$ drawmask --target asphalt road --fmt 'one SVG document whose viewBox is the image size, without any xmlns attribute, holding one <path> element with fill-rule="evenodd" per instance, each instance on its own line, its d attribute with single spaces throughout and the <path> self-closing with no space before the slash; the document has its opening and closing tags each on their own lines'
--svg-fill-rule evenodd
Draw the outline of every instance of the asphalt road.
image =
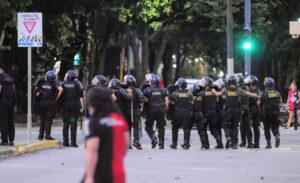
<svg viewBox="0 0 300 183">
<path fill-rule="evenodd" d="M 127 155 L 126 160 L 127 182 L 130 183 L 196 183 L 200 182 L 209 183 L 257 183 L 300 183 L 300 131 L 288 130 L 281 129 L 282 146 L 278 149 L 266 150 L 262 148 L 258 150 L 241 149 L 235 150 L 215 150 L 201 151 L 199 139 L 195 130 L 192 134 L 192 148 L 188 151 L 180 149 L 174 150 L 167 148 L 165 150 L 151 149 L 149 140 L 145 137 L 143 138 L 144 150 L 140 151 L 136 150 L 130 150 Z M 7 183 L 78 183 L 82 177 L 85 167 L 83 140 L 82 135 L 78 134 L 81 145 L 79 149 L 67 148 L 43 151 L 18 157 L 12 157 L 8 159 L 0 161 L 0 182 Z M 54 129 L 54 137 L 60 138 L 61 130 L 60 126 Z M 170 130 L 167 130 L 167 135 L 166 144 L 170 144 Z M 19 138 L 26 134 L 24 129 L 19 131 Z M 262 137 L 262 147 L 265 147 L 265 141 Z M 211 145 L 216 144 L 211 138 Z"/>
</svg>

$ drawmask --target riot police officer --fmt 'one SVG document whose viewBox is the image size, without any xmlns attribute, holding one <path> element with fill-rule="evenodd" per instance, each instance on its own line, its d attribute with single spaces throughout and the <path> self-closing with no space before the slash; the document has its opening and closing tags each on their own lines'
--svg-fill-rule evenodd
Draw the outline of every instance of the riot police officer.
<svg viewBox="0 0 300 183">
<path fill-rule="evenodd" d="M 131 98 L 130 102 L 127 102 L 126 109 L 124 112 L 125 118 L 128 123 L 129 128 L 131 133 L 131 128 L 133 128 L 133 137 L 134 137 L 132 145 L 133 146 L 140 150 L 142 149 L 142 147 L 140 143 L 140 137 L 142 132 L 141 125 L 141 111 L 143 107 L 143 94 L 140 89 L 136 87 L 136 81 L 135 77 L 131 75 L 127 75 L 124 80 L 127 88 L 127 92 L 128 94 Z"/>
<path fill-rule="evenodd" d="M 39 81 L 37 86 L 36 95 L 38 106 L 38 110 L 40 117 L 40 128 L 39 133 L 38 140 L 43 140 L 45 136 L 46 141 L 47 140 L 53 140 L 55 139 L 51 137 L 51 130 L 53 119 L 55 115 L 56 109 L 56 101 L 58 100 L 62 93 L 62 89 L 56 82 L 56 75 L 55 71 L 51 70 L 50 70 L 45 74 L 45 78 L 40 80 Z"/>
<path fill-rule="evenodd" d="M 248 143 L 247 149 L 248 148 L 253 148 L 252 137 L 253 139 L 252 131 L 250 123 L 250 114 L 249 103 L 250 97 L 245 94 L 242 94 L 241 97 L 241 113 L 240 126 L 241 144 L 238 146 L 242 147 L 246 147 L 246 138 Z M 241 89 L 245 91 L 249 91 L 249 87 L 244 83 L 244 78 L 242 74 L 240 73 L 238 74 L 236 74 L 238 86 Z"/>
<path fill-rule="evenodd" d="M 271 130 L 275 138 L 275 146 L 277 149 L 280 145 L 279 121 L 278 116 L 280 111 L 280 107 L 278 106 L 282 103 L 282 99 L 280 93 L 274 89 L 274 82 L 273 78 L 269 77 L 267 77 L 264 82 L 265 89 L 262 93 L 261 91 L 258 102 L 258 106 L 262 106 L 263 114 L 263 121 L 264 125 L 265 137 L 267 141 L 267 147 L 266 145 L 267 150 L 272 148 L 271 141 L 271 134 L 270 132 Z"/>
<path fill-rule="evenodd" d="M 224 112 L 225 100 L 225 96 L 223 95 L 219 95 L 217 99 L 217 106 L 216 115 L 217 113 L 216 122 L 216 127 L 219 134 L 222 140 L 222 131 L 223 123 L 225 116 Z M 217 92 L 222 92 L 222 91 L 226 86 L 226 80 L 224 78 L 220 78 L 213 83 Z"/>
<path fill-rule="evenodd" d="M 1 67 L 0 70 L 0 123 L 1 139 L 1 143 L 0 145 L 8 145 L 13 146 L 14 144 L 15 133 L 14 118 L 14 110 L 16 98 L 15 95 L 15 90 L 13 78 L 8 74 L 4 72 L 4 71 Z"/>
<path fill-rule="evenodd" d="M 237 86 L 237 79 L 235 75 L 230 75 L 227 81 L 228 86 L 225 91 L 224 89 L 224 94 L 226 98 L 225 107 L 225 115 L 224 128 L 225 136 L 227 141 L 225 146 L 227 150 L 230 147 L 234 148 L 232 149 L 237 149 L 238 139 L 238 125 L 240 118 L 240 108 L 241 106 L 239 93 Z"/>
<path fill-rule="evenodd" d="M 215 93 L 216 92 L 213 88 L 213 79 L 207 76 L 203 78 L 204 87 L 204 91 L 202 92 L 203 102 L 203 112 L 205 119 L 204 128 L 206 131 L 208 124 L 211 133 L 215 139 L 217 143 L 217 146 L 214 148 L 223 148 L 223 145 L 220 134 L 218 132 L 216 125 L 216 115 L 217 101 L 217 97 Z"/>
<path fill-rule="evenodd" d="M 131 102 L 131 98 L 128 94 L 126 90 L 127 89 L 122 88 L 120 81 L 119 79 L 113 78 L 109 83 L 108 87 L 112 90 L 113 93 L 116 97 L 116 101 L 115 101 L 122 113 L 123 114 L 125 114 L 127 109 L 126 110 L 127 103 L 129 103 Z"/>
<path fill-rule="evenodd" d="M 203 107 L 203 101 L 201 93 L 203 89 L 200 85 L 196 83 L 196 84 L 193 85 L 192 93 L 193 91 L 193 98 L 192 115 L 189 132 L 190 132 L 192 128 L 196 123 L 197 130 L 200 137 L 201 144 L 202 144 L 201 148 L 202 150 L 207 149 L 209 149 L 208 137 L 207 132 L 204 127 Z M 190 138 L 190 133 L 189 136 L 188 138 Z"/>
<path fill-rule="evenodd" d="M 63 145 L 66 146 L 70 146 L 69 141 L 69 129 L 70 127 L 71 135 L 71 146 L 74 147 L 78 147 L 77 142 L 76 144 L 77 126 L 77 120 L 80 113 L 78 112 L 82 113 L 84 109 L 83 90 L 82 84 L 77 79 L 77 75 L 76 71 L 72 70 L 69 70 L 66 74 L 65 80 L 62 84 L 63 92 L 62 96 L 63 104 L 63 119 L 64 123 L 63 128 Z"/>
<path fill-rule="evenodd" d="M 152 142 L 152 148 L 155 148 L 158 143 L 157 141 L 157 137 L 155 136 L 155 132 L 153 129 L 154 122 L 156 121 L 156 126 L 158 131 L 159 145 L 159 149 L 164 149 L 165 131 L 166 120 L 165 119 L 165 112 L 168 107 L 169 102 L 168 100 L 167 91 L 159 86 L 160 82 L 160 78 L 156 75 L 152 75 L 151 82 L 150 81 L 151 87 L 144 90 L 144 95 L 146 99 L 147 106 L 146 121 L 146 127 L 145 129 L 150 138 Z"/>
<path fill-rule="evenodd" d="M 177 149 L 178 133 L 180 127 L 183 127 L 184 137 L 184 144 L 182 144 L 182 148 L 185 149 L 189 149 L 190 147 L 190 124 L 191 116 L 192 102 L 193 96 L 191 92 L 187 89 L 187 83 L 185 79 L 183 78 L 179 78 L 175 84 L 179 89 L 174 92 L 169 96 L 170 102 L 174 103 L 174 114 L 172 122 L 172 143 L 170 147 L 173 149 Z"/>
<path fill-rule="evenodd" d="M 259 108 L 257 105 L 257 99 L 252 97 L 250 98 L 249 99 L 250 116 L 250 120 L 252 120 L 252 124 L 254 135 L 254 143 L 253 148 L 260 148 L 260 128 L 259 114 L 260 116 Z M 250 92 L 258 95 L 260 92 L 259 85 L 259 81 L 257 77 L 253 75 L 249 75 L 251 76 L 246 77 L 244 82 L 248 85 L 249 89 Z"/>
</svg>

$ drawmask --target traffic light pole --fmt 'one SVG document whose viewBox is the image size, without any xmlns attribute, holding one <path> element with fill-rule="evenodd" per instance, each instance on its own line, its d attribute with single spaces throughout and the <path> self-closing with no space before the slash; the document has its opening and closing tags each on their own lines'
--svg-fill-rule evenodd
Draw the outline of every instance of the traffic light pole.
<svg viewBox="0 0 300 183">
<path fill-rule="evenodd" d="M 251 40 L 251 0 L 245 0 L 245 21 L 244 30 L 246 35 L 249 40 Z M 251 49 L 245 49 L 245 77 L 251 75 Z"/>
<path fill-rule="evenodd" d="M 234 67 L 233 50 L 233 21 L 232 4 L 232 0 L 227 0 L 227 74 L 233 74 L 234 72 Z"/>
</svg>

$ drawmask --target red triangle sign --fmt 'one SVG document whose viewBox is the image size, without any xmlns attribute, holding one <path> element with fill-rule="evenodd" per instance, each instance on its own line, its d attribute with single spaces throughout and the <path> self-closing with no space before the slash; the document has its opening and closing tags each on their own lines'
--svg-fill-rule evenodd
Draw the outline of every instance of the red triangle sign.
<svg viewBox="0 0 300 183">
<path fill-rule="evenodd" d="M 25 27 L 30 34 L 33 30 L 36 24 L 36 22 L 23 22 L 25 26 Z"/>
</svg>

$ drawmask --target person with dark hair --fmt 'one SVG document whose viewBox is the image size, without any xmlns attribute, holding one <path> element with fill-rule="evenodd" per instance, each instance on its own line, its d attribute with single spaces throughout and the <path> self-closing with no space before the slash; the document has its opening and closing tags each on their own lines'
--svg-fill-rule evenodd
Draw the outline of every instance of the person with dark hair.
<svg viewBox="0 0 300 183">
<path fill-rule="evenodd" d="M 43 140 L 45 136 L 46 141 L 47 140 L 53 140 L 55 139 L 51 137 L 51 130 L 53 119 L 55 115 L 56 109 L 56 102 L 60 97 L 62 93 L 62 89 L 56 82 L 56 75 L 55 71 L 51 70 L 50 70 L 45 74 L 45 78 L 42 79 L 38 81 L 38 83 L 36 93 L 36 97 L 38 105 L 38 112 L 40 116 L 40 128 L 39 133 L 38 140 Z"/>
<path fill-rule="evenodd" d="M 74 147 L 78 147 L 77 142 L 76 144 L 77 128 L 77 123 L 78 117 L 80 113 L 83 113 L 84 109 L 83 88 L 81 82 L 77 80 L 77 74 L 74 70 L 70 70 L 66 73 L 65 80 L 62 84 L 63 94 L 62 92 L 63 108 L 63 119 L 64 123 L 63 128 L 63 146 L 67 146 L 66 147 L 70 146 L 69 141 L 69 128 L 71 132 L 71 146 Z"/>
<path fill-rule="evenodd" d="M 90 89 L 87 95 L 88 105 L 88 110 L 91 117 L 84 122 L 84 132 L 86 139 L 86 159 L 87 161 L 85 174 L 82 183 L 126 183 L 124 163 L 124 157 L 128 148 L 129 142 L 129 136 L 128 127 L 125 119 L 121 116 L 117 106 L 112 100 L 110 96 L 110 90 L 106 88 L 95 87 Z"/>
<path fill-rule="evenodd" d="M 0 145 L 8 145 L 13 146 L 14 144 L 15 133 L 14 118 L 14 109 L 16 101 L 15 91 L 15 87 L 13 78 L 8 74 L 4 72 L 4 71 L 1 67 L 0 70 L 0 123 L 1 139 L 1 143 Z"/>
<path fill-rule="evenodd" d="M 280 93 L 276 90 L 274 88 L 274 82 L 273 78 L 269 77 L 267 77 L 264 82 L 265 90 L 261 92 L 259 98 L 258 103 L 257 101 L 258 106 L 262 106 L 263 112 L 263 121 L 264 125 L 265 137 L 267 141 L 267 144 L 266 149 L 270 149 L 272 148 L 271 141 L 271 131 L 270 133 L 271 130 L 275 138 L 275 146 L 277 149 L 280 145 L 280 136 L 279 129 L 280 123 L 278 117 L 278 116 L 280 112 L 280 107 L 279 107 L 282 102 L 282 99 Z"/>
<path fill-rule="evenodd" d="M 287 128 L 288 130 L 290 126 L 294 116 L 294 111 L 296 110 L 298 121 L 299 125 L 300 123 L 300 93 L 298 89 L 297 84 L 295 81 L 293 81 L 290 86 L 290 91 L 289 89 L 288 96 L 286 105 L 286 109 L 289 113 L 289 116 L 286 129 Z"/>
</svg>

